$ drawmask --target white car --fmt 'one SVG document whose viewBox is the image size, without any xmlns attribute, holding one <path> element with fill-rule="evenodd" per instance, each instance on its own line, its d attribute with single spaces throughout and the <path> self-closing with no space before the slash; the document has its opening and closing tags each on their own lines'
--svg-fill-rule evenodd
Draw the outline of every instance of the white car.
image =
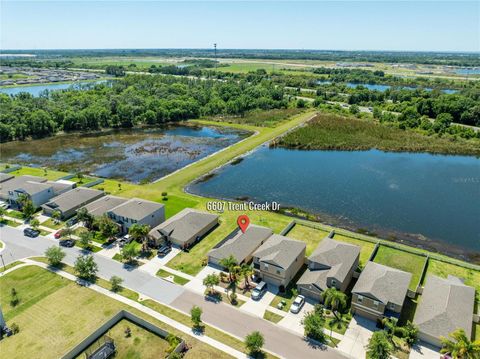
<svg viewBox="0 0 480 359">
<path fill-rule="evenodd" d="M 301 309 L 305 303 L 305 297 L 302 295 L 298 295 L 295 299 L 290 308 L 290 311 L 295 314 L 299 313 Z"/>
</svg>

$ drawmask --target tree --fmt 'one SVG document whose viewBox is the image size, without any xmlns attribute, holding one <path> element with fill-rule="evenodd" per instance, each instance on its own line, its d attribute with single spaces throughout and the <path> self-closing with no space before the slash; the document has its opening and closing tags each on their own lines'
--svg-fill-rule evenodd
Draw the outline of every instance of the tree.
<svg viewBox="0 0 480 359">
<path fill-rule="evenodd" d="M 89 249 L 91 246 L 91 242 L 93 237 L 93 233 L 88 231 L 82 231 L 79 236 L 80 238 L 79 242 L 82 247 L 82 248 Z"/>
<path fill-rule="evenodd" d="M 441 353 L 450 353 L 450 356 L 455 359 L 478 359 L 480 355 L 480 340 L 476 340 L 472 342 L 463 329 L 460 328 L 449 334 L 450 339 L 443 337 L 441 337 L 442 346 Z"/>
<path fill-rule="evenodd" d="M 76 175 L 76 176 L 79 180 L 80 185 L 81 184 L 83 183 L 84 175 L 82 172 L 78 172 Z"/>
<path fill-rule="evenodd" d="M 38 230 L 38 229 L 40 225 L 40 224 L 39 220 L 35 218 L 30 221 L 30 225 L 34 230 Z"/>
<path fill-rule="evenodd" d="M 142 251 L 146 251 L 147 249 L 147 237 L 150 230 L 151 229 L 149 225 L 135 223 L 130 227 L 128 232 L 131 237 L 136 241 L 142 243 Z"/>
<path fill-rule="evenodd" d="M 254 272 L 252 267 L 251 266 L 246 264 L 242 264 L 240 271 L 244 278 L 244 287 L 247 288 L 249 287 L 250 283 L 249 284 L 249 279 Z"/>
<path fill-rule="evenodd" d="M 101 233 L 104 237 L 109 239 L 113 237 L 118 234 L 119 230 L 118 226 L 115 222 L 105 215 L 100 218 L 100 219 L 98 223 L 99 229 Z"/>
<path fill-rule="evenodd" d="M 54 221 L 54 223 L 58 224 L 61 218 L 61 214 L 58 210 L 54 210 L 56 211 L 53 211 L 51 216 Z"/>
<path fill-rule="evenodd" d="M 191 315 L 191 320 L 193 324 L 194 328 L 199 328 L 202 321 L 201 320 L 201 316 L 203 312 L 201 308 L 198 306 L 193 306 L 191 309 L 190 313 Z"/>
<path fill-rule="evenodd" d="M 233 280 L 234 273 L 234 269 L 237 265 L 237 262 L 234 256 L 233 255 L 229 255 L 231 256 L 224 258 L 219 261 L 219 263 L 222 267 L 226 268 L 229 273 L 229 281 L 232 282 Z"/>
<path fill-rule="evenodd" d="M 67 226 L 61 230 L 60 233 L 61 239 L 71 239 L 71 237 L 74 233 L 74 230 L 69 226 Z"/>
<path fill-rule="evenodd" d="M 62 261 L 66 254 L 65 253 L 60 247 L 56 246 L 51 246 L 45 251 L 45 255 L 49 263 L 49 265 L 55 267 L 59 265 Z"/>
<path fill-rule="evenodd" d="M 392 354 L 393 348 L 391 344 L 385 331 L 375 331 L 371 337 L 367 346 L 367 358 L 372 359 L 389 359 L 391 354 Z"/>
<path fill-rule="evenodd" d="M 347 298 L 345 294 L 342 292 L 333 287 L 326 289 L 322 294 L 322 297 L 324 301 L 324 303 L 327 307 L 330 306 L 335 316 L 338 320 L 338 317 L 336 311 L 345 307 L 347 302 Z"/>
<path fill-rule="evenodd" d="M 411 347 L 414 345 L 418 338 L 418 327 L 414 324 L 408 320 L 406 324 L 403 328 L 404 336 L 404 338 L 408 345 Z"/>
<path fill-rule="evenodd" d="M 212 274 L 208 274 L 203 280 L 203 285 L 205 285 L 206 286 L 209 293 L 212 293 L 214 287 L 219 284 L 220 281 L 218 275 L 214 273 L 210 273 Z"/>
<path fill-rule="evenodd" d="M 93 224 L 94 222 L 94 218 L 88 211 L 84 206 L 77 211 L 77 219 L 84 224 L 84 226 L 88 229 L 92 229 Z"/>
<path fill-rule="evenodd" d="M 30 219 L 33 215 L 35 212 L 35 208 L 31 199 L 27 198 L 23 200 L 22 201 L 22 212 L 25 219 Z"/>
<path fill-rule="evenodd" d="M 90 280 L 94 279 L 98 270 L 98 267 L 92 255 L 79 255 L 76 260 L 74 266 L 75 271 L 77 275 L 80 279 Z"/>
<path fill-rule="evenodd" d="M 356 115 L 360 113 L 360 109 L 359 109 L 358 105 L 354 104 L 349 107 L 349 112 L 354 115 Z"/>
<path fill-rule="evenodd" d="M 313 311 L 311 311 L 305 314 L 301 322 L 304 328 L 304 335 L 309 338 L 311 338 L 318 341 L 323 342 L 325 341 L 325 335 L 324 333 L 325 319 L 322 307 L 316 306 Z"/>
<path fill-rule="evenodd" d="M 264 338 L 262 334 L 258 331 L 254 331 L 246 336 L 245 339 L 245 346 L 248 351 L 250 355 L 255 355 L 261 352 L 262 348 L 264 344 Z"/>
<path fill-rule="evenodd" d="M 396 332 L 398 327 L 397 325 L 398 323 L 398 319 L 396 318 L 388 318 L 386 317 L 382 319 L 382 323 L 385 328 L 385 330 L 387 334 L 387 336 L 392 343 L 393 345 L 393 338 Z"/>
<path fill-rule="evenodd" d="M 11 296 L 10 303 L 11 307 L 15 307 L 19 304 L 20 300 L 18 296 L 18 294 L 15 288 L 11 288 Z"/>
<path fill-rule="evenodd" d="M 111 290 L 111 291 L 116 293 L 122 289 L 122 287 L 121 285 L 123 281 L 123 279 L 115 275 L 110 278 Z"/>
<path fill-rule="evenodd" d="M 121 249 L 120 253 L 122 257 L 123 260 L 127 262 L 131 262 L 138 256 L 140 252 L 135 242 L 132 242 L 127 244 Z"/>
</svg>

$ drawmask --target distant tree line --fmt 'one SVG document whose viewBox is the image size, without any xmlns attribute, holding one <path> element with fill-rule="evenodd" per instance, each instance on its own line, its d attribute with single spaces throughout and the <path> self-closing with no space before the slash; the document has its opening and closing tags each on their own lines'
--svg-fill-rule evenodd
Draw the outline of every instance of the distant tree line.
<svg viewBox="0 0 480 359">
<path fill-rule="evenodd" d="M 0 141 L 21 140 L 29 137 L 38 138 L 52 135 L 59 131 L 86 131 L 107 128 L 133 127 L 139 124 L 157 125 L 172 121 L 177 121 L 217 115 L 243 116 L 246 112 L 256 109 L 264 110 L 288 107 L 288 102 L 284 97 L 283 89 L 275 86 L 268 80 L 258 84 L 251 84 L 245 81 L 222 81 L 200 80 L 168 76 L 128 75 L 110 84 L 100 84 L 82 91 L 70 90 L 47 92 L 36 98 L 25 92 L 14 96 L 0 94 Z"/>
</svg>

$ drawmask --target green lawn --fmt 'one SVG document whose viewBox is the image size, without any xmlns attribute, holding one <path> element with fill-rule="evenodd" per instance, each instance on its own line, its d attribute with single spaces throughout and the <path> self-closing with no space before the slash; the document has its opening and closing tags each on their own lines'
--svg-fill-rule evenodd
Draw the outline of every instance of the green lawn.
<svg viewBox="0 0 480 359">
<path fill-rule="evenodd" d="M 103 248 L 100 247 L 93 244 L 90 245 L 85 247 L 78 240 L 76 241 L 75 242 L 75 246 L 79 248 L 85 249 L 92 252 L 98 252 L 102 250 Z"/>
<path fill-rule="evenodd" d="M 56 180 L 69 174 L 66 172 L 57 171 L 49 169 L 45 170 L 41 168 L 33 167 L 23 167 L 15 171 L 9 173 L 16 176 L 27 175 L 29 175 L 43 177 L 49 180 Z"/>
<path fill-rule="evenodd" d="M 163 338 L 151 332 L 146 330 L 132 322 L 124 319 L 108 330 L 108 336 L 114 340 L 116 349 L 115 359 L 147 358 L 164 357 L 168 354 L 170 346 L 168 342 Z M 90 346 L 87 350 L 93 351 L 103 344 L 103 337 Z M 125 334 L 125 331 L 128 327 L 131 331 L 131 335 L 128 338 Z"/>
<path fill-rule="evenodd" d="M 329 232 L 323 230 L 310 227 L 304 225 L 296 224 L 291 231 L 287 233 L 287 236 L 291 238 L 303 241 L 307 243 L 306 252 L 307 257 L 313 252 L 321 241 L 323 239 L 328 236 Z"/>
<path fill-rule="evenodd" d="M 473 340 L 480 340 L 480 324 L 478 323 L 474 323 L 473 330 L 473 334 L 472 336 Z"/>
<path fill-rule="evenodd" d="M 428 264 L 427 271 L 427 275 L 424 279 L 428 280 L 428 275 L 434 275 L 445 278 L 450 274 L 464 279 L 465 284 L 474 287 L 476 290 L 476 301 L 480 303 L 480 272 L 472 269 L 468 269 L 463 267 L 433 259 L 430 259 Z"/>
<path fill-rule="evenodd" d="M 5 218 L 0 221 L 1 224 L 6 225 L 13 227 L 17 227 L 21 225 L 22 223 L 17 222 L 12 220 L 6 219 Z"/>
<path fill-rule="evenodd" d="M 45 358 L 60 357 L 120 310 L 125 309 L 178 336 L 185 338 L 192 347 L 186 354 L 185 359 L 230 358 L 226 354 L 214 348 L 204 344 L 192 337 L 179 332 L 173 328 L 129 306 L 49 272 L 41 268 L 32 266 L 21 268 L 0 278 L 0 302 L 8 324 L 16 323 L 20 329 L 20 333 L 2 341 L 2 356 L 9 358 Z M 12 287 L 16 288 L 20 301 L 16 309 L 10 306 L 10 292 Z"/>
<path fill-rule="evenodd" d="M 4 266 L 2 264 L 0 267 L 0 273 L 1 273 L 13 267 L 22 263 L 21 261 L 17 261 L 13 262 Z"/>
<path fill-rule="evenodd" d="M 177 284 L 184 285 L 190 281 L 190 280 L 187 279 L 173 274 L 169 272 L 162 269 L 161 269 L 155 274 L 158 276 L 164 278 L 171 276 L 173 276 L 174 282 Z"/>
<path fill-rule="evenodd" d="M 332 331 L 343 335 L 345 332 L 348 326 L 351 319 L 351 316 L 347 315 L 344 315 L 338 318 L 340 318 L 338 321 L 334 316 L 332 317 L 327 317 L 325 325 L 325 327 L 328 331 L 332 330 Z"/>
<path fill-rule="evenodd" d="M 274 323 L 278 323 L 280 320 L 284 318 L 284 317 L 276 313 L 272 312 L 268 310 L 266 310 L 263 316 L 263 318 L 270 321 Z"/>
<path fill-rule="evenodd" d="M 295 276 L 287 287 L 285 293 L 278 293 L 271 302 L 270 306 L 277 308 L 277 306 L 280 302 L 285 301 L 286 303 L 281 310 L 288 312 L 292 303 L 295 298 L 296 283 L 304 273 L 306 269 L 306 265 L 305 265 Z"/>
<path fill-rule="evenodd" d="M 421 274 L 426 258 L 424 257 L 386 246 L 380 245 L 376 254 L 373 260 L 374 262 L 388 266 L 411 273 L 412 273 L 412 277 L 409 288 L 415 292 L 416 287 L 419 282 Z"/>
<path fill-rule="evenodd" d="M 50 228 L 54 230 L 57 230 L 61 228 L 65 225 L 65 222 L 61 221 L 58 221 L 58 223 L 54 223 L 56 222 L 51 218 L 49 218 L 49 219 L 41 223 L 41 226 L 44 226 Z"/>
<path fill-rule="evenodd" d="M 24 220 L 24 216 L 22 212 L 15 210 L 11 210 L 6 213 L 6 215 L 9 217 L 14 218 L 22 220 Z"/>
</svg>

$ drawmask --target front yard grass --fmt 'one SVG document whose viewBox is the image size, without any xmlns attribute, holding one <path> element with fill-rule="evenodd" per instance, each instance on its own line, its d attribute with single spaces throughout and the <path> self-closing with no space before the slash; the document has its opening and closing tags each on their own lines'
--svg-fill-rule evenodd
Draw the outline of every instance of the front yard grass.
<svg viewBox="0 0 480 359">
<path fill-rule="evenodd" d="M 329 232 L 319 229 L 314 228 L 299 224 L 296 224 L 291 231 L 286 234 L 290 238 L 299 240 L 307 243 L 306 252 L 306 257 L 310 256 L 313 251 L 315 250 L 318 245 L 324 238 L 328 236 Z"/>
<path fill-rule="evenodd" d="M 12 220 L 6 219 L 5 218 L 0 221 L 1 226 L 2 225 L 7 225 L 13 227 L 17 227 L 21 225 L 22 223 L 17 222 Z"/>
<path fill-rule="evenodd" d="M 173 276 L 173 279 L 176 284 L 184 285 L 189 282 L 189 280 L 185 278 L 175 275 L 163 269 L 159 269 L 157 273 L 155 274 L 158 276 L 164 278 L 171 276 Z"/>
<path fill-rule="evenodd" d="M 427 270 L 427 275 L 425 276 L 425 280 L 428 280 L 428 275 L 435 275 L 440 277 L 445 278 L 449 275 L 452 275 L 464 279 L 464 283 L 475 288 L 476 290 L 476 301 L 480 303 L 480 271 L 470 269 L 456 265 L 433 259 L 429 259 Z"/>
<path fill-rule="evenodd" d="M 13 358 L 45 358 L 60 357 L 77 344 L 120 310 L 125 309 L 180 337 L 185 338 L 192 347 L 185 355 L 185 359 L 230 358 L 227 354 L 203 343 L 134 308 L 82 286 L 39 267 L 30 266 L 21 268 L 0 278 L 0 302 L 6 319 L 9 325 L 16 323 L 20 329 L 19 333 L 2 341 L 2 356 Z M 20 301 L 15 309 L 10 306 L 10 292 L 12 287 L 16 288 Z"/>
<path fill-rule="evenodd" d="M 277 305 L 283 301 L 287 304 L 283 306 L 281 310 L 288 312 L 292 303 L 295 298 L 296 290 L 296 283 L 304 273 L 307 267 L 304 265 L 295 276 L 287 287 L 284 293 L 278 293 L 273 299 L 270 304 L 270 306 L 277 308 Z"/>
<path fill-rule="evenodd" d="M 388 266 L 411 273 L 412 277 L 409 288 L 413 291 L 415 291 L 420 279 L 421 273 L 425 263 L 426 258 L 421 256 L 390 247 L 380 245 L 376 254 L 373 260 L 374 262 Z"/>
<path fill-rule="evenodd" d="M 45 170 L 43 168 L 33 167 L 23 167 L 15 171 L 10 172 L 10 174 L 17 176 L 28 175 L 41 177 L 45 178 L 49 180 L 56 180 L 67 175 L 68 175 L 68 173 L 49 169 Z"/>
<path fill-rule="evenodd" d="M 274 323 L 277 323 L 284 318 L 284 317 L 276 313 L 272 312 L 268 310 L 265 310 L 265 312 L 263 316 L 263 318 Z"/>
<path fill-rule="evenodd" d="M 61 228 L 65 225 L 65 222 L 61 221 L 58 221 L 58 224 L 54 219 L 50 218 L 49 219 L 41 223 L 40 225 L 43 226 L 50 228 L 54 230 L 57 230 Z"/>
<path fill-rule="evenodd" d="M 326 318 L 325 327 L 327 329 L 340 334 L 345 334 L 346 330 L 347 329 L 351 319 L 351 316 L 347 314 L 348 315 L 343 315 L 340 313 L 338 313 L 339 318 L 338 321 L 332 313 L 331 316 L 330 316 Z"/>
<path fill-rule="evenodd" d="M 2 265 L 0 268 L 0 273 L 1 273 L 13 267 L 22 263 L 21 261 L 17 261 L 10 263 L 4 266 Z"/>
</svg>

